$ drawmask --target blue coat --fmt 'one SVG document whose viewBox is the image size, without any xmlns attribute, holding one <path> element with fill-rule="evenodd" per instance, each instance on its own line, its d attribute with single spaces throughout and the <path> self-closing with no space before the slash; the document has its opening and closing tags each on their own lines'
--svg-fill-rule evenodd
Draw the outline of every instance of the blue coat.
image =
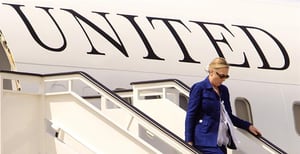
<svg viewBox="0 0 300 154">
<path fill-rule="evenodd" d="M 217 147 L 217 140 L 218 132 L 220 117 L 220 99 L 224 101 L 225 108 L 229 115 L 232 122 L 234 126 L 247 130 L 251 124 L 250 123 L 239 118 L 233 115 L 230 103 L 230 98 L 228 88 L 224 85 L 220 85 L 219 89 L 220 91 L 221 99 L 214 90 L 207 77 L 206 79 L 193 85 L 190 92 L 188 107 L 186 115 L 185 124 L 185 142 L 194 142 L 194 145 L 200 146 Z M 235 144 L 231 145 L 228 145 L 228 147 L 235 149 Z"/>
</svg>

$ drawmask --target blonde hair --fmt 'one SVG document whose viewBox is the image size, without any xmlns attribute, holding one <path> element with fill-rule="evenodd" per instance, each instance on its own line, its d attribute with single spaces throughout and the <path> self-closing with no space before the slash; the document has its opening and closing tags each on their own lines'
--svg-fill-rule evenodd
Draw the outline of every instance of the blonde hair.
<svg viewBox="0 0 300 154">
<path fill-rule="evenodd" d="M 225 59 L 226 58 L 219 57 L 214 59 L 211 61 L 211 62 L 208 67 L 209 71 L 211 71 L 213 69 L 228 68 L 229 68 L 229 65 Z"/>
</svg>

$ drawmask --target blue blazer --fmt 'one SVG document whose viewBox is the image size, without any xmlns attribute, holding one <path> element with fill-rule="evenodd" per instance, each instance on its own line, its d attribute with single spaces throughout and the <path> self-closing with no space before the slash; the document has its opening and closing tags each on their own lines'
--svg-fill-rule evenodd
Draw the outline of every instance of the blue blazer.
<svg viewBox="0 0 300 154">
<path fill-rule="evenodd" d="M 190 92 L 188 107 L 186 115 L 185 124 L 185 142 L 194 142 L 194 145 L 200 146 L 217 147 L 217 140 L 218 132 L 220 117 L 220 100 L 224 101 L 225 108 L 229 115 L 234 126 L 247 130 L 251 124 L 250 123 L 239 118 L 233 115 L 230 103 L 230 98 L 228 89 L 224 84 L 219 87 L 221 97 L 214 91 L 212 86 L 209 81 L 207 76 L 206 79 L 193 85 Z M 229 148 L 236 149 L 235 143 L 230 144 L 232 145 L 228 145 Z"/>
</svg>

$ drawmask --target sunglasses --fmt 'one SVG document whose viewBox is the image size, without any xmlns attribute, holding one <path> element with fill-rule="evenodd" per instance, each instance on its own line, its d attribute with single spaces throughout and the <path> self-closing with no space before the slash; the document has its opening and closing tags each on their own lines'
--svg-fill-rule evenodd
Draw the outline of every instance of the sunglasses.
<svg viewBox="0 0 300 154">
<path fill-rule="evenodd" d="M 217 71 L 216 73 L 219 77 L 221 79 L 225 79 L 229 78 L 229 75 L 221 74 L 220 75 Z"/>
</svg>

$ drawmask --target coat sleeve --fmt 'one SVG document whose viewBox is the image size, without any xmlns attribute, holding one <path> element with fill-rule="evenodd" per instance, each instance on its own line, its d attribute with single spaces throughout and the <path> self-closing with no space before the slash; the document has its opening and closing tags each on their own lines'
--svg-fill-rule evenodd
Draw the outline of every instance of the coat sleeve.
<svg viewBox="0 0 300 154">
<path fill-rule="evenodd" d="M 188 106 L 186 114 L 185 125 L 185 141 L 188 142 L 194 142 L 194 133 L 197 122 L 199 120 L 198 117 L 200 113 L 201 109 L 201 101 L 202 97 L 201 93 L 202 89 L 199 85 L 196 84 L 192 86 L 190 93 L 189 99 Z"/>
</svg>

